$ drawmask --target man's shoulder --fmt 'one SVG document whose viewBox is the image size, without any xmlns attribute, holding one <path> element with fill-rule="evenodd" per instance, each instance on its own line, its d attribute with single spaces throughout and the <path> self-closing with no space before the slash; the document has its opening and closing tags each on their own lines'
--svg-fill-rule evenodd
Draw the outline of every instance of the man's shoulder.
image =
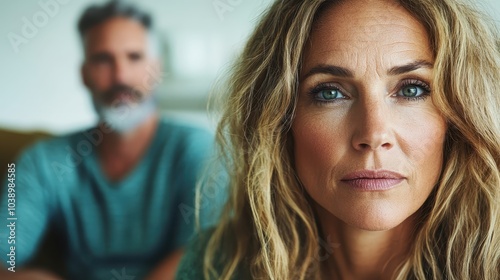
<svg viewBox="0 0 500 280">
<path fill-rule="evenodd" d="M 180 280 L 201 279 L 205 279 L 203 274 L 204 268 L 204 258 L 208 248 L 209 243 L 216 230 L 215 226 L 202 230 L 193 238 L 187 247 L 184 255 L 179 265 L 176 276 L 176 279 Z M 226 264 L 219 258 L 224 254 L 219 247 L 213 255 L 212 263 L 213 267 L 220 276 Z M 233 275 L 232 274 L 231 279 L 252 279 L 246 271 L 248 270 L 240 264 Z"/>
<path fill-rule="evenodd" d="M 83 131 L 79 131 L 64 135 L 55 136 L 37 141 L 24 149 L 20 156 L 36 156 L 38 160 L 42 160 L 47 157 L 52 158 L 67 154 L 68 150 L 72 149 L 75 144 L 76 140 L 83 135 Z"/>
<path fill-rule="evenodd" d="M 22 151 L 16 160 L 16 169 L 25 185 L 33 185 L 35 181 L 40 184 L 45 188 L 50 188 L 54 190 L 56 186 L 67 185 L 74 182 L 77 178 L 78 172 L 73 172 L 83 158 L 80 153 L 87 153 L 92 147 L 91 143 L 83 142 L 84 137 L 81 131 L 59 136 L 56 136 L 38 141 L 33 144 Z M 71 176 L 66 176 L 66 174 L 71 174 Z"/>
<path fill-rule="evenodd" d="M 202 123 L 198 123 L 192 120 L 184 120 L 177 118 L 166 116 L 162 116 L 160 119 L 160 126 L 164 128 L 167 133 L 182 133 L 186 134 L 197 133 L 201 133 L 212 134 L 211 130 L 207 124 Z"/>
<path fill-rule="evenodd" d="M 215 229 L 216 228 L 209 228 L 200 232 L 192 239 L 190 243 L 187 247 L 184 255 L 179 265 L 177 272 L 176 279 L 182 280 L 195 279 L 204 279 L 203 274 L 203 260 L 208 243 Z"/>
<path fill-rule="evenodd" d="M 204 142 L 211 145 L 213 144 L 214 136 L 213 130 L 212 130 L 207 126 L 202 124 L 198 124 L 190 121 L 185 121 L 173 118 L 168 118 L 164 117 L 160 119 L 159 136 L 167 145 L 176 143 L 185 145 L 189 146 L 191 143 L 195 143 L 200 144 Z"/>
</svg>

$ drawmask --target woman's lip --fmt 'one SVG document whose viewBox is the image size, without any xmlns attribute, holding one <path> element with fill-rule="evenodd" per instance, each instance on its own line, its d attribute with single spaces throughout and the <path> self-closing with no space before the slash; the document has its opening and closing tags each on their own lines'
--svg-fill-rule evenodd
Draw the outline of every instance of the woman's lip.
<svg viewBox="0 0 500 280">
<path fill-rule="evenodd" d="M 353 172 L 346 175 L 340 180 L 345 181 L 357 179 L 406 179 L 404 178 L 406 177 L 399 173 L 393 171 L 385 170 L 360 170 Z"/>
<path fill-rule="evenodd" d="M 358 178 L 360 179 L 343 180 L 341 181 L 355 189 L 367 191 L 376 191 L 387 190 L 392 188 L 403 181 L 403 178 L 397 179 L 393 178 L 393 179 L 384 178 L 386 179 L 376 179 Z"/>
<path fill-rule="evenodd" d="M 356 189 L 360 190 L 371 191 L 386 190 L 391 188 L 400 183 L 406 178 L 401 174 L 393 171 L 385 170 L 360 170 L 348 174 L 341 179 L 341 181 Z"/>
</svg>

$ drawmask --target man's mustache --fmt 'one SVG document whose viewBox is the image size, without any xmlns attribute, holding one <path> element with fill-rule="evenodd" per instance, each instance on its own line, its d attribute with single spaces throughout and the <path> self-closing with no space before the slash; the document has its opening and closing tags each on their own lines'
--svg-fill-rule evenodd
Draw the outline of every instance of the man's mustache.
<svg viewBox="0 0 500 280">
<path fill-rule="evenodd" d="M 140 91 L 135 89 L 132 87 L 126 85 L 120 84 L 118 84 L 113 86 L 108 90 L 104 92 L 103 93 L 103 100 L 107 103 L 111 103 L 116 100 L 118 96 L 123 94 L 129 96 L 133 101 L 137 102 L 143 99 L 144 94 Z"/>
</svg>

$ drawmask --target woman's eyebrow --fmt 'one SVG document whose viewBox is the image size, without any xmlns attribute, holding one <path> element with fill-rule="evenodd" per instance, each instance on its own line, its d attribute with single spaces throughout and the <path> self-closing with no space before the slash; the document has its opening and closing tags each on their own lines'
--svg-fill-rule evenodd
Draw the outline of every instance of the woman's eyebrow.
<svg viewBox="0 0 500 280">
<path fill-rule="evenodd" d="M 390 75 L 399 75 L 413 71 L 417 70 L 421 68 L 425 68 L 432 69 L 433 67 L 433 63 L 431 63 L 425 60 L 418 60 L 404 65 L 392 67 L 387 73 Z"/>
<path fill-rule="evenodd" d="M 352 71 L 346 68 L 334 65 L 319 64 L 311 69 L 307 74 L 305 74 L 301 80 L 303 80 L 315 74 L 329 74 L 333 76 L 349 78 L 355 77 Z M 406 73 L 417 70 L 421 68 L 425 68 L 432 69 L 434 64 L 425 60 L 418 60 L 413 62 L 403 65 L 392 67 L 387 73 L 390 75 L 398 75 Z"/>
<path fill-rule="evenodd" d="M 303 80 L 315 74 L 329 74 L 334 76 L 350 78 L 354 77 L 353 72 L 349 69 L 338 66 L 333 65 L 319 64 L 319 65 L 312 68 L 308 73 L 303 76 L 302 80 Z"/>
</svg>

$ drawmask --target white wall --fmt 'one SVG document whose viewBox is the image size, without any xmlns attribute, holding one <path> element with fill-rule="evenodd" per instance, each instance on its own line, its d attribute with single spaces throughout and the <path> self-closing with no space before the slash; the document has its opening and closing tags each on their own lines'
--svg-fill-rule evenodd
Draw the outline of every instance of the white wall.
<svg viewBox="0 0 500 280">
<path fill-rule="evenodd" d="M 79 68 L 82 58 L 76 27 L 76 22 L 83 9 L 91 3 L 105 1 L 61 0 L 23 0 L 21 1 L 3 1 L 0 5 L 0 84 L 0 127 L 22 130 L 44 130 L 54 133 L 64 133 L 89 126 L 96 120 L 88 95 L 79 78 Z M 202 110 L 207 94 L 214 80 L 228 64 L 240 49 L 263 9 L 270 4 L 271 0 L 145 0 L 137 2 L 153 14 L 157 28 L 168 44 L 167 61 L 164 83 L 161 87 L 162 97 L 162 106 L 167 109 Z M 40 27 L 26 43 L 20 45 L 17 52 L 10 42 L 9 34 L 22 35 L 25 16 L 32 24 L 37 15 L 42 17 L 38 18 Z M 500 23 L 500 0 L 483 0 L 482 7 L 493 15 L 496 21 Z M 57 8 L 44 24 L 43 17 L 44 10 L 39 3 L 57 3 Z M 216 7 L 230 9 L 218 13 Z"/>
<path fill-rule="evenodd" d="M 477 2 L 481 9 L 485 10 L 490 13 L 491 17 L 497 22 L 498 26 L 500 26 L 500 0 L 477 0 L 474 2 Z"/>
</svg>

